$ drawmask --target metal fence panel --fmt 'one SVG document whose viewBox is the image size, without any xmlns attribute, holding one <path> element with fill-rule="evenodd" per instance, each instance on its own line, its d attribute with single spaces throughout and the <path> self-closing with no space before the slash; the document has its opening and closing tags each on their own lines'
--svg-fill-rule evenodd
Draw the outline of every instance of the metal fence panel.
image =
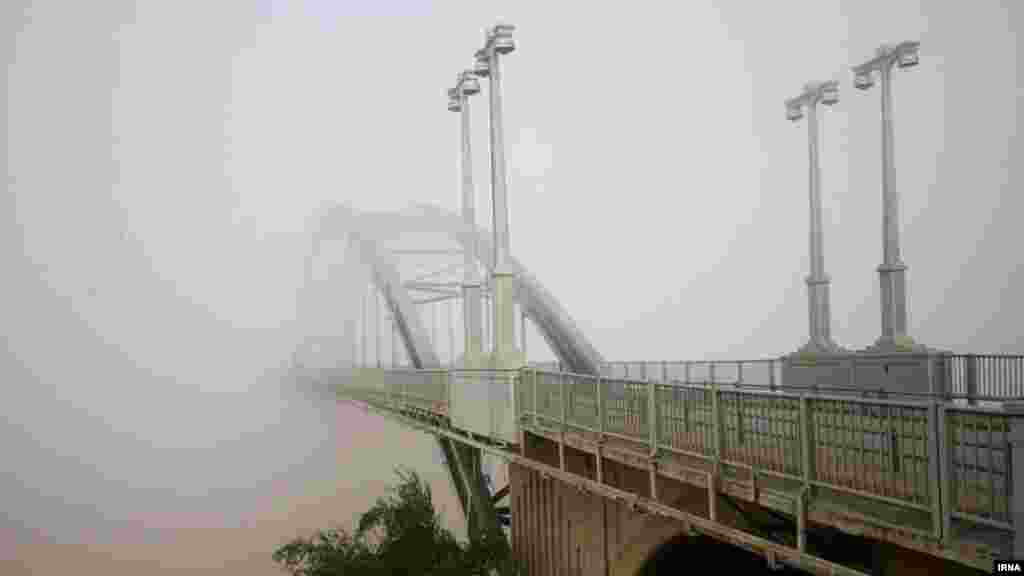
<svg viewBox="0 0 1024 576">
<path fill-rule="evenodd" d="M 801 443 L 799 398 L 732 391 L 722 391 L 719 405 L 722 411 L 724 439 L 722 456 L 724 460 L 739 462 L 781 474 L 797 477 L 801 475 L 800 451 Z"/>
<path fill-rule="evenodd" d="M 953 509 L 955 513 L 1007 524 L 1012 524 L 1011 505 L 1012 489 L 1009 440 L 1011 416 L 1003 414 L 954 410 L 947 411 L 947 425 L 951 442 L 952 470 L 951 484 Z"/>
<path fill-rule="evenodd" d="M 858 491 L 908 502 L 923 507 L 931 506 L 929 456 L 929 436 L 936 432 L 929 430 L 928 406 L 854 400 L 813 398 L 811 402 L 815 439 L 816 479 Z"/>
</svg>

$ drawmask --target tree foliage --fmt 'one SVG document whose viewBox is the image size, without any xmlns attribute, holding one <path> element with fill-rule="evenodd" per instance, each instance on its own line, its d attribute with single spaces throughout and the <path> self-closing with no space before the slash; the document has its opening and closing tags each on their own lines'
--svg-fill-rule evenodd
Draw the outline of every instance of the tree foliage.
<svg viewBox="0 0 1024 576">
<path fill-rule="evenodd" d="M 494 573 L 508 575 L 517 573 L 515 563 L 508 556 L 508 546 L 503 544 L 504 534 L 492 532 L 474 536 L 466 543 L 460 542 L 442 526 L 440 517 L 435 510 L 429 486 L 414 472 L 398 470 L 400 483 L 387 498 L 381 498 L 361 517 L 353 534 L 341 529 L 322 530 L 310 539 L 298 538 L 279 548 L 273 554 L 274 561 L 294 576 L 464 576 L 489 576 Z"/>
</svg>

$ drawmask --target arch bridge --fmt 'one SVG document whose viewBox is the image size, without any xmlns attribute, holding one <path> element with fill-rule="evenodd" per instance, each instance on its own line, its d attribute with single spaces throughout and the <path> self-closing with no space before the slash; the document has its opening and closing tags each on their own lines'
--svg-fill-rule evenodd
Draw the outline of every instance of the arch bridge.
<svg viewBox="0 0 1024 576">
<path fill-rule="evenodd" d="M 712 540 L 745 550 L 767 566 L 819 574 L 966 573 L 991 570 L 993 559 L 1024 556 L 1024 356 L 979 356 L 924 349 L 901 353 L 852 353 L 725 362 L 711 361 L 618 362 L 604 359 L 575 324 L 566 309 L 521 262 L 511 259 L 522 352 L 526 353 L 528 326 L 539 334 L 557 362 L 523 364 L 516 368 L 466 361 L 465 282 L 458 277 L 467 249 L 479 259 L 471 264 L 487 271 L 494 265 L 489 237 L 456 215 L 425 204 L 395 213 L 361 213 L 337 204 L 321 212 L 307 269 L 307 286 L 329 286 L 328 296 L 343 293 L 348 342 L 310 340 L 296 369 L 305 380 L 353 403 L 436 437 L 471 531 L 503 530 L 530 574 L 641 574 L 671 555 L 671 549 Z M 334 264 L 330 282 L 314 282 L 315 270 L 331 242 L 340 242 L 344 263 Z M 506 463 L 507 482 L 489 485 L 482 467 L 487 458 Z M 486 303 L 492 292 L 486 284 L 480 288 Z"/>
</svg>

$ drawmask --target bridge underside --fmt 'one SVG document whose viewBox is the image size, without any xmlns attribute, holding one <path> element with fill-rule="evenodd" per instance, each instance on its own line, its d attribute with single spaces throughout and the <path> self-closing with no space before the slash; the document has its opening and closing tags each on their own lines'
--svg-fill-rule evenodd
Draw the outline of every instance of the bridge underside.
<svg viewBox="0 0 1024 576">
<path fill-rule="evenodd" d="M 707 561 L 707 566 L 726 571 L 746 570 L 754 566 L 767 567 L 772 556 L 755 543 L 732 542 L 733 547 L 704 536 L 679 519 L 647 513 L 625 501 L 580 488 L 522 465 L 511 463 L 510 470 L 513 551 L 531 576 L 574 574 L 600 574 L 608 576 L 635 576 L 663 573 L 669 568 L 679 571 L 679 558 L 686 557 L 688 563 Z M 828 526 L 811 523 L 807 528 L 807 553 L 850 568 L 849 574 L 902 575 L 978 575 L 979 570 L 887 542 L 843 533 Z M 718 523 L 736 530 L 795 545 L 797 521 L 759 504 L 719 494 L 717 503 L 710 502 L 707 490 L 667 477 L 657 478 L 657 500 L 696 517 L 715 518 Z M 651 495 L 649 470 L 602 458 L 601 481 L 608 486 L 634 494 Z M 556 468 L 560 466 L 559 448 L 555 442 L 527 433 L 522 453 L 528 458 Z M 566 447 L 563 457 L 566 472 L 594 480 L 599 478 L 593 454 Z"/>
</svg>

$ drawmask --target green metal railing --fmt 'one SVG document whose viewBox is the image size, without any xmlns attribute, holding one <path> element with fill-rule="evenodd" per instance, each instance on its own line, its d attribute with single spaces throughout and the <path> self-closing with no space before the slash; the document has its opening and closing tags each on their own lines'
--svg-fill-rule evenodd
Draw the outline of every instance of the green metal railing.
<svg viewBox="0 0 1024 576">
<path fill-rule="evenodd" d="M 685 384 L 566 373 L 525 367 L 514 378 L 517 417 L 520 424 L 537 429 L 579 430 L 640 443 L 655 451 L 676 453 L 715 463 L 756 470 L 758 474 L 793 480 L 808 488 L 821 487 L 920 511 L 932 517 L 932 531 L 937 538 L 950 534 L 953 520 L 962 520 L 1010 531 L 1015 529 L 1012 511 L 1013 483 L 1009 438 L 1013 416 L 1003 411 L 940 402 L 797 394 L 780 391 L 746 389 L 716 384 Z M 383 404 L 447 416 L 451 402 L 451 383 L 454 378 L 485 379 L 494 375 L 486 370 L 396 370 L 364 369 L 353 371 L 350 380 L 340 383 L 346 394 Z"/>
</svg>

